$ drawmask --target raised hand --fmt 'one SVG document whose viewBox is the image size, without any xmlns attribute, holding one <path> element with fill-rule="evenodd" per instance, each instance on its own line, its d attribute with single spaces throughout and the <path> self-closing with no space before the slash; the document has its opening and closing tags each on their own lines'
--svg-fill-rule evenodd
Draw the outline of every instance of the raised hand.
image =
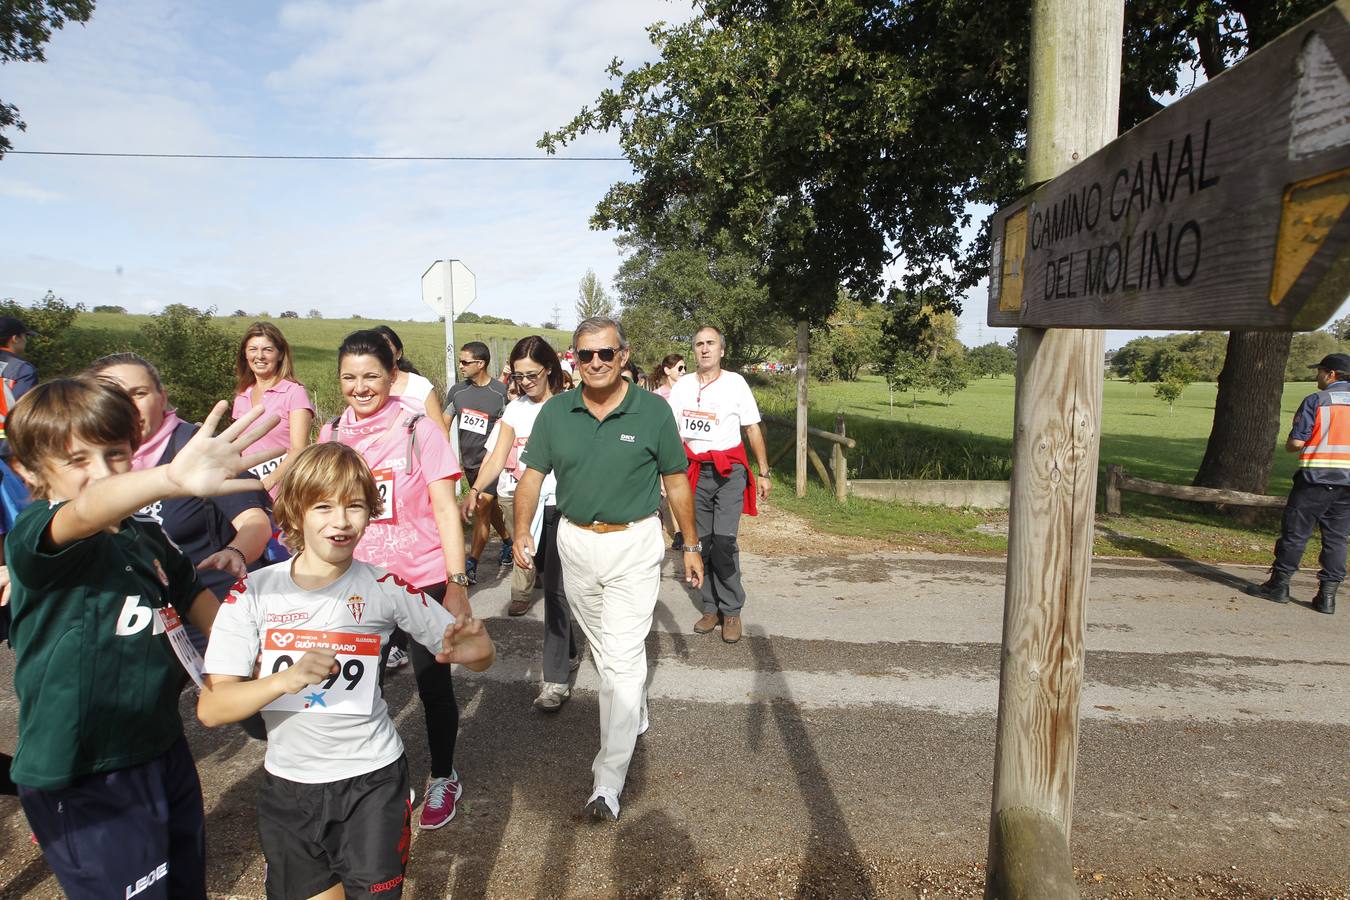
<svg viewBox="0 0 1350 900">
<path fill-rule="evenodd" d="M 213 496 L 259 489 L 257 479 L 237 479 L 238 473 L 277 455 L 277 450 L 267 450 L 245 455 L 245 450 L 272 429 L 280 421 L 279 417 L 258 406 L 216 436 L 215 431 L 228 406 L 224 400 L 215 405 L 202 427 L 165 468 L 165 475 L 181 496 Z"/>
<path fill-rule="evenodd" d="M 447 627 L 443 637 L 441 653 L 435 654 L 437 662 L 446 664 L 458 663 L 480 672 L 489 665 L 496 652 L 481 620 L 469 615 L 465 615 L 458 618 Z"/>
</svg>

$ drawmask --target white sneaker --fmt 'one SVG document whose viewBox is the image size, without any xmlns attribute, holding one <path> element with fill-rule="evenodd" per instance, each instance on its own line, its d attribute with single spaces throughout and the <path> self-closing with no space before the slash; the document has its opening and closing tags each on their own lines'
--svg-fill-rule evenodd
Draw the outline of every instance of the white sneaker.
<svg viewBox="0 0 1350 900">
<path fill-rule="evenodd" d="M 611 788 L 603 787 L 597 787 L 583 808 L 583 812 L 589 815 L 592 819 L 600 821 L 616 821 L 619 817 L 620 807 L 618 792 Z"/>
<path fill-rule="evenodd" d="M 650 718 L 647 709 L 644 707 L 640 724 L 637 734 L 640 736 L 644 734 L 649 730 L 650 724 Z"/>
<path fill-rule="evenodd" d="M 570 686 L 566 683 L 555 683 L 545 682 L 539 695 L 533 703 L 535 708 L 546 711 L 557 711 L 570 696 Z"/>
<path fill-rule="evenodd" d="M 410 658 L 408 653 L 399 647 L 393 647 L 390 652 L 385 664 L 386 668 L 390 670 L 401 668 L 410 662 Z"/>
</svg>

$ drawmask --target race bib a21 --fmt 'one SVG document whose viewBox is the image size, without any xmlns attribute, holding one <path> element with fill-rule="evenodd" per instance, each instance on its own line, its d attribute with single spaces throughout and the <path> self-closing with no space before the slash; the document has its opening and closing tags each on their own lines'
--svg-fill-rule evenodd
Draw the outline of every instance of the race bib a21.
<svg viewBox="0 0 1350 900">
<path fill-rule="evenodd" d="M 460 413 L 460 430 L 486 436 L 488 430 L 489 420 L 488 414 L 475 409 L 465 408 Z"/>
<path fill-rule="evenodd" d="M 381 642 L 380 635 L 284 629 L 269 629 L 264 633 L 260 676 L 270 675 L 296 664 L 308 649 L 330 649 L 336 652 L 337 671 L 318 683 L 305 687 L 296 693 L 284 695 L 265 706 L 265 710 L 337 715 L 369 715 L 373 708 L 379 672 Z"/>
<path fill-rule="evenodd" d="M 680 435 L 683 440 L 706 439 L 710 437 L 718 422 L 718 416 L 713 412 L 694 409 L 684 409 L 679 417 Z"/>
</svg>

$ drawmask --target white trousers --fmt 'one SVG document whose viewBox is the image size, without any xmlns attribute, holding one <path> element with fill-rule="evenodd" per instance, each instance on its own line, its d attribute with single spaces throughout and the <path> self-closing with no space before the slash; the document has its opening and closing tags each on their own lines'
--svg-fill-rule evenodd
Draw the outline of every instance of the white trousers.
<svg viewBox="0 0 1350 900">
<path fill-rule="evenodd" d="M 659 521 L 651 516 L 621 532 L 598 534 L 578 527 L 564 519 L 559 524 L 557 547 L 563 571 L 563 585 L 575 622 L 587 637 L 600 679 L 599 704 L 600 748 L 593 763 L 594 787 L 607 787 L 621 793 L 640 727 L 646 716 L 646 690 L 647 662 L 645 640 L 651 628 L 660 585 L 665 546 Z"/>
</svg>

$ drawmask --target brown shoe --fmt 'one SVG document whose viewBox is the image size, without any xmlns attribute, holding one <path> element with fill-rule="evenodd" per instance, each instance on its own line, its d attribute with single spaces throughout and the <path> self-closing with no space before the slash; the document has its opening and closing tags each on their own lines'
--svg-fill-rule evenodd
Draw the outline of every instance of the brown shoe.
<svg viewBox="0 0 1350 900">
<path fill-rule="evenodd" d="M 736 643 L 742 638 L 742 624 L 740 616 L 724 616 L 722 624 L 722 640 L 727 643 L 732 644 Z"/>
<path fill-rule="evenodd" d="M 525 615 L 529 611 L 531 604 L 531 599 L 528 597 L 519 597 L 511 599 L 507 611 L 509 616 L 517 617 Z"/>
<path fill-rule="evenodd" d="M 694 624 L 693 629 L 694 633 L 699 634 L 707 634 L 713 631 L 717 626 L 719 622 L 719 617 L 717 613 L 706 613 Z"/>
</svg>

